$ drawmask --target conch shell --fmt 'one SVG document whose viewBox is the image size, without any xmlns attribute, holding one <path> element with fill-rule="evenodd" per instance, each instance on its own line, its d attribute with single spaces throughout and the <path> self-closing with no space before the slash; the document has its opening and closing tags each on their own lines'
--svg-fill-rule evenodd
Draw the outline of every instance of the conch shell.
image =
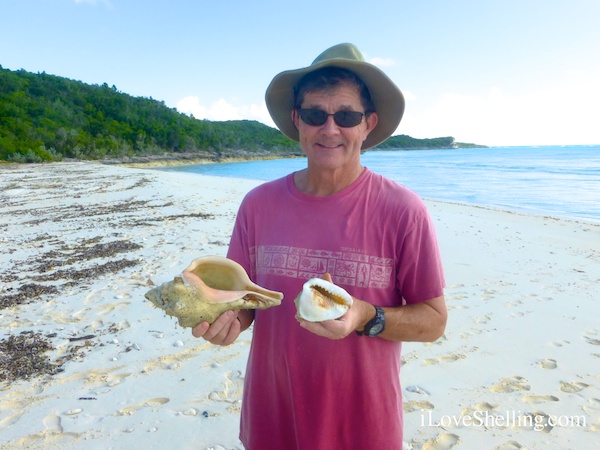
<svg viewBox="0 0 600 450">
<path fill-rule="evenodd" d="M 295 300 L 298 317 L 311 322 L 318 322 L 327 320 L 336 319 L 344 315 L 353 303 L 352 297 L 342 288 L 332 283 L 320 278 L 312 278 L 305 283 L 302 290 Z"/>
<path fill-rule="evenodd" d="M 185 327 L 194 327 L 204 321 L 212 324 L 222 313 L 229 310 L 252 309 L 266 309 L 280 304 L 283 297 L 282 293 L 265 289 L 253 283 L 241 265 L 230 259 L 216 256 L 197 258 L 186 268 L 180 276 L 176 276 L 173 281 L 167 282 L 147 292 L 145 297 L 169 315 L 177 318 L 180 326 Z"/>
</svg>

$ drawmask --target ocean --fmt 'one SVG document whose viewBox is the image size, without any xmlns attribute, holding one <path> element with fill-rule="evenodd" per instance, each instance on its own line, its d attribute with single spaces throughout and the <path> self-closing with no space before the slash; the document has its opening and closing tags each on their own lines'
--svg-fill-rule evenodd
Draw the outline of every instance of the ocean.
<svg viewBox="0 0 600 450">
<path fill-rule="evenodd" d="M 600 146 L 495 147 L 480 149 L 425 150 L 411 151 L 367 151 L 361 157 L 363 165 L 408 187 L 427 199 L 449 201 L 564 218 L 579 219 L 600 223 Z M 163 168 L 161 170 L 190 172 L 209 175 L 264 180 L 272 180 L 306 167 L 306 158 L 227 163 L 216 163 Z"/>
</svg>

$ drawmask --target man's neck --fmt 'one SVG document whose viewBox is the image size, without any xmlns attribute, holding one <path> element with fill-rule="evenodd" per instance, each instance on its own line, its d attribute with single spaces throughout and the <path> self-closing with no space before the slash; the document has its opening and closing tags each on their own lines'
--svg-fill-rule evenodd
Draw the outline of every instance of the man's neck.
<svg viewBox="0 0 600 450">
<path fill-rule="evenodd" d="M 311 167 L 295 173 L 294 178 L 294 182 L 297 189 L 301 192 L 308 195 L 319 197 L 324 197 L 329 196 L 341 191 L 351 185 L 358 179 L 365 169 L 361 164 L 350 170 L 337 169 L 333 170 L 311 170 Z"/>
</svg>

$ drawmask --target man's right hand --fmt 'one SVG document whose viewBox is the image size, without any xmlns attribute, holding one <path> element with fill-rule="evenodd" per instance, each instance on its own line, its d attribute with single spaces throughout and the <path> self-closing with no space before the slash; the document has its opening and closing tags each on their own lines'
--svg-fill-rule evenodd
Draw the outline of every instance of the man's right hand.
<svg viewBox="0 0 600 450">
<path fill-rule="evenodd" d="M 241 322 L 238 317 L 239 311 L 227 311 L 220 316 L 212 325 L 207 322 L 202 322 L 192 329 L 192 335 L 198 338 L 202 338 L 216 345 L 226 346 L 232 344 L 238 337 L 242 330 Z"/>
</svg>

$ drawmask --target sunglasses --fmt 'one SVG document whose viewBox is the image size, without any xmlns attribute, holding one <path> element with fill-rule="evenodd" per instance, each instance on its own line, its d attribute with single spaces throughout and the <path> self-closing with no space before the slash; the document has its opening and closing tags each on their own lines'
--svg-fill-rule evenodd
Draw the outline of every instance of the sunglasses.
<svg viewBox="0 0 600 450">
<path fill-rule="evenodd" d="M 299 115 L 303 122 L 311 126 L 321 126 L 326 122 L 329 116 L 333 116 L 335 124 L 341 127 L 346 128 L 354 127 L 361 123 L 364 113 L 353 111 L 338 111 L 333 114 L 326 113 L 325 111 L 317 109 L 299 109 Z"/>
</svg>

